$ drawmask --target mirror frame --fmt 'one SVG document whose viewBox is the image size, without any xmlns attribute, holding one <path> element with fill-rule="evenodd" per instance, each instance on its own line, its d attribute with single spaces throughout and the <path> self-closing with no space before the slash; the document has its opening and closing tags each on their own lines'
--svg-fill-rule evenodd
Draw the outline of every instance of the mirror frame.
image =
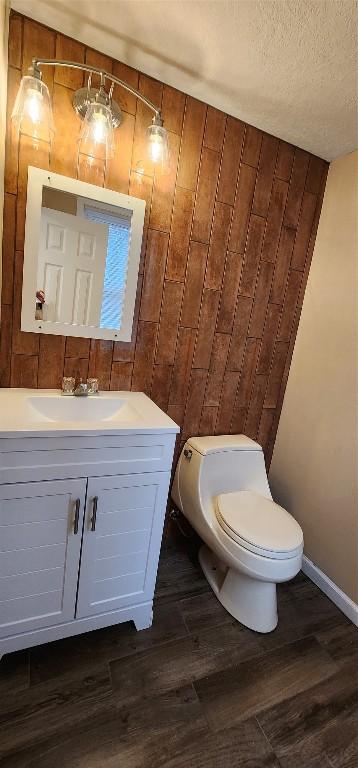
<svg viewBox="0 0 358 768">
<path fill-rule="evenodd" d="M 48 334 L 130 342 L 131 338 L 141 252 L 146 202 L 140 199 L 45 170 L 29 166 L 28 173 L 23 275 L 21 323 L 21 331 Z M 39 320 L 35 320 L 34 299 L 37 288 L 37 267 L 42 205 L 42 190 L 44 186 L 110 205 L 131 211 L 131 233 L 128 260 L 127 278 L 121 325 L 120 329 L 107 329 L 98 327 Z"/>
</svg>

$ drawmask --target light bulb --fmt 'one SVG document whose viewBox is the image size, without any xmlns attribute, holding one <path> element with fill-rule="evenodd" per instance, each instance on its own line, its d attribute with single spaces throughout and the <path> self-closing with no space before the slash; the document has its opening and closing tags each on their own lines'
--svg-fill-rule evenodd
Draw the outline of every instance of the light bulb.
<svg viewBox="0 0 358 768">
<path fill-rule="evenodd" d="M 147 128 L 148 152 L 149 160 L 156 165 L 161 166 L 163 169 L 168 163 L 169 156 L 168 141 L 168 137 L 166 129 L 160 125 L 153 124 Z"/>
<path fill-rule="evenodd" d="M 101 160 L 107 161 L 114 154 L 114 140 L 113 133 L 112 114 L 110 109 L 107 105 L 96 102 L 91 102 L 88 107 L 79 138 L 79 153 Z"/>
<path fill-rule="evenodd" d="M 22 78 L 11 117 L 14 125 L 18 131 L 31 137 L 37 140 L 43 140 L 47 142 L 51 142 L 54 131 L 53 119 L 49 91 L 46 85 L 39 78 L 32 75 L 27 75 Z"/>
<path fill-rule="evenodd" d="M 153 136 L 149 142 L 149 152 L 150 158 L 153 163 L 157 163 L 161 158 L 162 153 L 163 149 L 163 143 L 161 137 L 157 136 Z"/>
<path fill-rule="evenodd" d="M 24 105 L 24 114 L 35 124 L 41 122 L 41 117 L 43 98 L 42 94 L 38 91 L 30 87 L 27 91 L 26 97 Z"/>
<path fill-rule="evenodd" d="M 100 143 L 106 141 L 107 128 L 108 128 L 105 116 L 101 112 L 97 112 L 93 114 L 92 122 L 92 126 L 93 138 L 95 142 Z"/>
</svg>

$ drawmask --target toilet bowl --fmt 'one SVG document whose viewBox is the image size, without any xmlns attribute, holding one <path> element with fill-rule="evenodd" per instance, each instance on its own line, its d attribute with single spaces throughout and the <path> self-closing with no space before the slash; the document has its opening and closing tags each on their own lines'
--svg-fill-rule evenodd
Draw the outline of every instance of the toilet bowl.
<svg viewBox="0 0 358 768">
<path fill-rule="evenodd" d="M 191 437 L 185 445 L 178 462 L 172 490 L 172 498 L 204 542 L 199 553 L 199 561 L 206 577 L 216 596 L 229 613 L 250 629 L 264 633 L 272 631 L 278 625 L 276 585 L 291 579 L 299 572 L 302 563 L 303 537 L 301 528 L 291 515 L 273 501 L 268 482 L 262 449 L 258 443 L 243 435 Z"/>
</svg>

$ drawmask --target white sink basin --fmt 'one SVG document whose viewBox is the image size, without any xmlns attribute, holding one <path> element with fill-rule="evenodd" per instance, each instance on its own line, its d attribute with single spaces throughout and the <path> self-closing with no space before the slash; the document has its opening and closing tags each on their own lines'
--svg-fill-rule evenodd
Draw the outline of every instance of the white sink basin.
<svg viewBox="0 0 358 768">
<path fill-rule="evenodd" d="M 31 409 L 35 411 L 37 417 L 56 422 L 87 422 L 130 421 L 138 419 L 138 412 L 124 398 L 114 397 L 101 398 L 101 396 L 75 397 L 67 397 L 59 395 L 27 397 L 27 402 Z"/>
<path fill-rule="evenodd" d="M 10 389 L 2 388 L 0 392 L 0 437 L 16 437 L 20 435 L 36 436 L 79 435 L 129 434 L 171 432 L 177 433 L 180 428 L 142 392 L 102 392 L 97 396 L 80 397 L 62 396 L 59 390 Z"/>
</svg>

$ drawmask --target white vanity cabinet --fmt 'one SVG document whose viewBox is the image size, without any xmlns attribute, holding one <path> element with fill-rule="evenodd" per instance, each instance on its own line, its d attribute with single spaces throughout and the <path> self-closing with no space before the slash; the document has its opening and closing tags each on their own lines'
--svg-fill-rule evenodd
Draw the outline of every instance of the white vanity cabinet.
<svg viewBox="0 0 358 768">
<path fill-rule="evenodd" d="M 56 482 L 34 482 L 0 486 L 0 638 L 12 634 L 51 626 L 73 619 L 75 614 L 77 582 L 86 487 L 86 480 L 64 480 Z"/>
<path fill-rule="evenodd" d="M 177 426 L 163 414 L 169 425 L 152 433 L 147 429 L 143 433 L 126 430 L 126 434 L 90 434 L 79 433 L 63 435 L 27 433 L 23 436 L 3 437 L 0 431 L 0 656 L 5 653 L 124 621 L 133 620 L 138 630 L 150 626 L 152 619 L 152 606 Z"/>
<path fill-rule="evenodd" d="M 169 477 L 164 473 L 150 473 L 144 474 L 97 478 L 91 478 L 88 482 L 86 512 L 83 533 L 81 564 L 78 589 L 77 617 L 86 617 L 122 608 L 131 604 L 135 594 L 137 602 L 146 602 L 152 599 L 155 583 L 158 555 L 157 546 L 161 539 L 163 516 L 167 498 Z"/>
</svg>

